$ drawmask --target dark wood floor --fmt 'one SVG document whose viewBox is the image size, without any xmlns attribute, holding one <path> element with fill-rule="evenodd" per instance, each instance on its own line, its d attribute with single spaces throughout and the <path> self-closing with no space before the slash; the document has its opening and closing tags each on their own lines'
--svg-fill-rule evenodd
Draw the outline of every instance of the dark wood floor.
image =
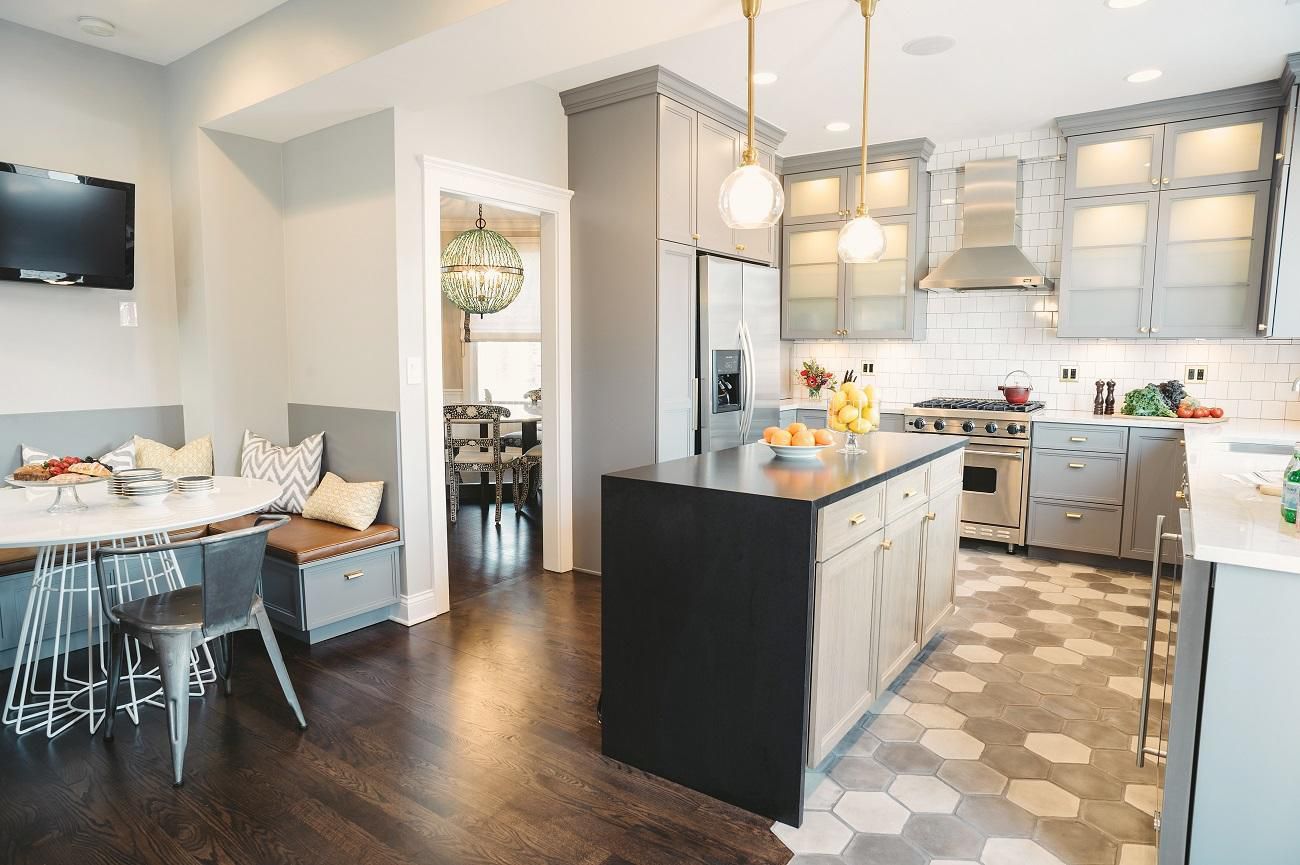
<svg viewBox="0 0 1300 865">
<path fill-rule="evenodd" d="M 501 526 L 495 526 L 495 500 L 489 495 L 486 505 L 479 503 L 477 485 L 467 485 L 464 490 L 457 522 L 448 524 L 450 602 L 454 608 L 462 601 L 509 582 L 542 571 L 542 537 L 541 510 L 536 497 L 517 514 L 508 487 L 505 493 Z"/>
<path fill-rule="evenodd" d="M 785 863 L 791 856 L 759 818 L 602 758 L 593 707 L 599 683 L 600 582 L 590 576 L 545 574 L 533 565 L 510 579 L 502 566 L 483 591 L 464 596 L 450 614 L 409 629 L 388 622 L 309 648 L 280 640 L 311 727 L 297 732 L 263 653 L 252 641 L 241 640 L 234 697 L 211 694 L 193 702 L 186 785 L 172 789 L 163 712 L 149 708 L 139 728 L 121 720 L 114 744 L 74 730 L 53 741 L 0 731 L 0 862 L 50 865 L 218 863 L 222 865 L 458 863 L 638 863 Z M 453 558 L 479 549 L 486 567 L 486 542 L 462 530 L 478 523 L 460 522 Z M 508 535 L 503 528 L 502 543 L 512 550 L 528 550 L 534 534 Z"/>
</svg>

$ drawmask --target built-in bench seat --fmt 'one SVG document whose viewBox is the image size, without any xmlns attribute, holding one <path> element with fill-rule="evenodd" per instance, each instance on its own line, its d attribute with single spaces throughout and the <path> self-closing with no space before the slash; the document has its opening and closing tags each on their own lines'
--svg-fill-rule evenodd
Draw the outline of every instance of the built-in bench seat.
<svg viewBox="0 0 1300 865">
<path fill-rule="evenodd" d="M 325 522 L 292 515 L 289 523 L 272 531 L 267 538 L 267 556 L 263 565 L 262 592 L 267 611 L 279 630 L 312 644 L 386 619 L 395 611 L 399 589 L 398 550 L 401 544 L 399 529 L 379 522 L 361 531 Z M 218 534 L 252 526 L 256 517 L 250 515 L 210 525 L 209 532 Z"/>
</svg>

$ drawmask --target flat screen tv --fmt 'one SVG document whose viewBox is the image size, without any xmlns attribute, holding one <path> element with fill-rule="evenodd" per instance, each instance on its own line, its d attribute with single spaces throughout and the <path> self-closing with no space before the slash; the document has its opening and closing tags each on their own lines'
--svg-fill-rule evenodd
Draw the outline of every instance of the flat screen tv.
<svg viewBox="0 0 1300 865">
<path fill-rule="evenodd" d="M 0 162 L 0 279 L 131 290 L 134 286 L 134 244 L 135 184 Z"/>
</svg>

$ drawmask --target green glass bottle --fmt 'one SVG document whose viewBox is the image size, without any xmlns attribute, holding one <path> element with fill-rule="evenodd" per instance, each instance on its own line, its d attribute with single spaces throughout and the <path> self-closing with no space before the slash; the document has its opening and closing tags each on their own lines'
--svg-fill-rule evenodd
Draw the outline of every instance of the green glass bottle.
<svg viewBox="0 0 1300 865">
<path fill-rule="evenodd" d="M 1297 518 L 1297 510 L 1300 505 L 1300 443 L 1296 443 L 1292 457 L 1283 474 L 1282 483 L 1282 516 L 1286 523 L 1296 524 Z"/>
</svg>

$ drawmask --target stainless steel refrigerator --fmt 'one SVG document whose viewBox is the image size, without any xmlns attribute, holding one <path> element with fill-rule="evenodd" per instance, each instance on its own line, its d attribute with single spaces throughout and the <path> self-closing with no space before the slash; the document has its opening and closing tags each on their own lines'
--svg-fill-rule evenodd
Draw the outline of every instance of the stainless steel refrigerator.
<svg viewBox="0 0 1300 865">
<path fill-rule="evenodd" d="M 697 329 L 700 373 L 698 453 L 719 450 L 761 440 L 764 427 L 778 424 L 781 388 L 780 355 L 780 270 L 712 256 L 701 256 L 698 261 L 699 320 Z"/>
</svg>

